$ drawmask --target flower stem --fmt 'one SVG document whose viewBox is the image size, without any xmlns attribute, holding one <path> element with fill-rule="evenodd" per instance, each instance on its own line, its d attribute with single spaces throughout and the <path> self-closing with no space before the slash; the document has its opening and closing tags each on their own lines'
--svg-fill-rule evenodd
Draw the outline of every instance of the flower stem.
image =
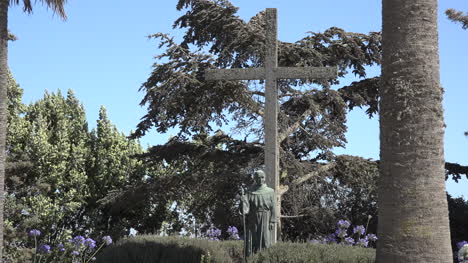
<svg viewBox="0 0 468 263">
<path fill-rule="evenodd" d="M 365 236 L 365 235 L 367 231 L 369 222 L 370 222 L 371 216 L 369 216 L 368 219 L 366 226 L 365 231 L 363 235 Z"/>
<path fill-rule="evenodd" d="M 104 245 L 105 243 L 104 241 L 99 248 L 92 254 L 90 258 L 88 258 L 88 260 L 84 263 L 88 263 L 97 253 Z"/>
<path fill-rule="evenodd" d="M 34 257 L 33 262 L 35 263 L 36 262 L 37 250 L 37 239 L 36 235 L 34 235 L 35 249 L 34 253 Z"/>
</svg>

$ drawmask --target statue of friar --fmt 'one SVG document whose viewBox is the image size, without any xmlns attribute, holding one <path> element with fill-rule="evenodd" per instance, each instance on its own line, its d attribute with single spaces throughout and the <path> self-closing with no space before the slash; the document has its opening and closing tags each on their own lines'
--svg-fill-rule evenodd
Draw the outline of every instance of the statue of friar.
<svg viewBox="0 0 468 263">
<path fill-rule="evenodd" d="M 265 173 L 261 169 L 254 172 L 254 184 L 247 190 L 246 195 L 242 194 L 241 201 L 241 210 L 244 219 L 245 243 L 245 255 L 248 256 L 261 250 L 269 247 L 273 244 L 274 230 L 276 218 L 275 205 L 275 194 L 274 190 L 266 185 L 265 178 Z"/>
</svg>

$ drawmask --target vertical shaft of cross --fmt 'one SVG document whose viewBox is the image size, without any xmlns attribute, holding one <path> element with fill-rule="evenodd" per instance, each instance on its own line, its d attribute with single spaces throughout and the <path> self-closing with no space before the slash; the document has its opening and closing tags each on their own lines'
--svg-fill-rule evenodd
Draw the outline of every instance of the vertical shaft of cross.
<svg viewBox="0 0 468 263">
<path fill-rule="evenodd" d="M 266 31 L 266 39 L 264 63 L 264 68 L 213 69 L 207 69 L 204 76 L 208 80 L 246 80 L 265 79 L 265 106 L 263 122 L 264 122 L 264 145 L 266 182 L 269 187 L 274 189 L 276 194 L 275 207 L 277 219 L 272 238 L 273 244 L 277 240 L 280 233 L 278 231 L 281 227 L 280 214 L 281 216 L 281 195 L 279 187 L 279 152 L 278 129 L 277 125 L 278 119 L 278 94 L 277 79 L 325 79 L 336 78 L 338 72 L 336 67 L 278 67 L 277 17 L 277 12 L 275 8 L 267 8 L 265 13 Z"/>
<path fill-rule="evenodd" d="M 279 178 L 278 173 L 279 167 L 278 132 L 277 124 L 278 108 L 278 99 L 277 82 L 275 74 L 275 71 L 277 67 L 278 55 L 277 32 L 277 13 L 275 8 L 266 8 L 266 50 L 264 67 L 265 69 L 265 115 L 263 120 L 264 122 L 265 144 L 265 170 L 267 177 L 267 185 L 272 188 L 278 193 L 279 183 Z M 277 240 L 277 228 L 275 227 L 273 240 Z"/>
</svg>

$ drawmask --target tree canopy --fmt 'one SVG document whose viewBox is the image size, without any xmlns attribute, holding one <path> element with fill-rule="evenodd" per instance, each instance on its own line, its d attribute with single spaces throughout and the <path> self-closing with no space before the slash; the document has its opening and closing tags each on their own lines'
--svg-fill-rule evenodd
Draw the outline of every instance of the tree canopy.
<svg viewBox="0 0 468 263">
<path fill-rule="evenodd" d="M 223 130 L 224 143 L 231 142 L 239 146 L 239 150 L 248 146 L 261 148 L 263 144 L 262 118 L 263 114 L 264 93 L 261 86 L 264 82 L 228 81 L 204 81 L 204 71 L 209 68 L 224 67 L 257 67 L 263 64 L 264 30 L 263 11 L 246 23 L 234 14 L 238 10 L 227 1 L 179 1 L 178 8 L 189 8 L 186 14 L 177 19 L 173 26 L 186 30 L 182 43 L 176 43 L 169 35 L 160 33 L 150 36 L 161 40 L 160 47 L 166 46 L 166 51 L 158 57 L 151 75 L 141 88 L 146 94 L 140 105 L 148 106 L 148 112 L 143 118 L 133 136 L 141 137 L 153 126 L 159 132 L 163 132 L 172 127 L 180 127 L 180 132 L 171 140 L 183 143 L 194 136 L 204 136 L 213 135 L 218 128 L 222 130 L 229 126 L 230 131 Z M 339 84 L 339 80 L 325 81 L 307 81 L 299 80 L 281 81 L 279 87 L 281 100 L 279 121 L 282 155 L 281 162 L 283 167 L 302 167 L 303 174 L 310 171 L 302 160 L 328 160 L 331 156 L 331 148 L 345 145 L 346 141 L 344 135 L 345 131 L 346 109 L 358 106 L 369 106 L 368 115 L 377 113 L 376 103 L 378 86 L 378 78 L 366 79 L 365 66 L 372 65 L 380 63 L 380 33 L 371 31 L 370 35 L 346 32 L 341 29 L 332 27 L 323 33 L 312 33 L 296 43 L 279 42 L 279 66 L 339 66 L 339 76 L 344 76 L 350 70 L 364 80 L 336 90 L 331 88 L 331 84 Z M 260 162 L 259 158 L 251 158 L 251 162 Z M 240 134 L 244 139 L 236 139 L 235 134 Z"/>
<path fill-rule="evenodd" d="M 7 152 L 5 223 L 5 250 L 4 259 L 8 262 L 26 262 L 29 254 L 26 232 L 32 229 L 41 229 L 43 241 L 54 246 L 74 234 L 86 234 L 90 236 L 111 235 L 116 239 L 126 235 L 139 218 L 135 216 L 130 220 L 112 213 L 109 206 L 101 205 L 99 201 L 112 191 L 122 191 L 126 186 L 142 180 L 147 173 L 141 161 L 129 158 L 135 154 L 140 154 L 144 151 L 137 141 L 127 139 L 107 118 L 105 108 L 101 107 L 97 128 L 89 131 L 83 106 L 70 89 L 65 98 L 60 91 L 53 93 L 45 92 L 44 97 L 36 102 L 26 105 L 21 102 L 23 91 L 16 83 L 10 74 L 8 90 L 8 131 L 6 147 Z"/>
<path fill-rule="evenodd" d="M 227 1 L 204 1 L 179 1 L 177 9 L 187 11 L 173 23 L 173 27 L 186 31 L 180 43 L 167 34 L 159 33 L 149 36 L 160 41 L 159 48 L 164 47 L 165 51 L 157 57 L 151 75 L 140 89 L 146 93 L 140 105 L 147 107 L 148 111 L 133 134 L 133 138 L 144 136 L 149 129 L 153 128 L 162 133 L 173 127 L 181 129 L 167 144 L 152 147 L 148 152 L 140 156 L 146 163 L 155 165 L 163 163 L 168 167 L 178 168 L 177 175 L 171 178 L 172 182 L 161 179 L 155 180 L 159 184 L 190 197 L 177 202 L 186 206 L 190 212 L 204 219 L 208 210 L 211 219 L 224 221 L 215 215 L 223 208 L 229 210 L 226 215 L 235 213 L 236 199 L 240 186 L 247 184 L 249 171 L 263 165 L 263 129 L 262 122 L 264 103 L 263 81 L 204 81 L 205 69 L 262 67 L 264 58 L 265 34 L 264 11 L 245 22 L 236 15 L 238 8 Z M 278 65 L 283 67 L 324 66 L 338 66 L 340 77 L 351 73 L 361 79 L 347 86 L 340 86 L 340 78 L 329 81 L 317 80 L 284 80 L 279 82 L 280 112 L 278 116 L 280 145 L 281 184 L 284 193 L 319 176 L 323 176 L 332 169 L 335 156 L 331 150 L 335 147 L 345 147 L 346 112 L 355 107 L 367 107 L 367 113 L 370 117 L 377 113 L 379 77 L 366 77 L 366 66 L 380 65 L 380 32 L 361 33 L 347 32 L 340 28 L 332 27 L 321 33 L 311 33 L 294 43 L 279 41 L 279 55 Z M 193 188 L 208 190 L 192 192 Z"/>
<path fill-rule="evenodd" d="M 265 38 L 264 12 L 260 12 L 248 21 L 242 20 L 236 13 L 238 9 L 226 0 L 180 0 L 176 8 L 184 13 L 173 23 L 173 28 L 184 31 L 181 41 L 177 41 L 167 33 L 156 33 L 148 37 L 159 41 L 159 48 L 164 48 L 164 52 L 156 57 L 152 73 L 139 89 L 145 93 L 141 105 L 148 108 L 132 137 L 136 138 L 144 136 L 152 127 L 163 134 L 170 128 L 180 128 L 179 132 L 165 144 L 154 146 L 138 157 L 150 165 L 163 165 L 168 169 L 173 169 L 173 176 L 155 178 L 153 187 L 170 193 L 165 196 L 175 201 L 201 220 L 206 218 L 228 224 L 221 214 L 225 214 L 228 222 L 236 212 L 236 198 L 240 187 L 249 183 L 248 173 L 263 165 L 263 132 L 262 121 L 264 105 L 263 81 L 205 81 L 204 75 L 205 69 L 222 68 L 246 68 L 263 66 Z M 279 41 L 278 66 L 287 67 L 316 66 L 337 66 L 339 70 L 338 78 L 330 81 L 283 80 L 279 82 L 279 123 L 281 183 L 284 207 L 285 216 L 295 216 L 312 203 L 303 203 L 301 208 L 288 209 L 295 191 L 300 191 L 302 185 L 306 189 L 313 181 L 331 174 L 339 161 L 332 151 L 333 147 L 345 147 L 346 113 L 356 107 L 365 107 L 367 115 L 372 118 L 378 111 L 380 77 L 366 76 L 366 66 L 381 65 L 381 32 L 359 33 L 347 32 L 340 28 L 332 27 L 321 33 L 310 32 L 305 37 L 293 43 Z M 466 167 L 455 164 L 448 164 L 447 178 L 451 174 L 455 180 L 466 173 Z M 346 86 L 340 85 L 340 78 L 347 74 L 353 74 L 360 79 Z"/>
</svg>

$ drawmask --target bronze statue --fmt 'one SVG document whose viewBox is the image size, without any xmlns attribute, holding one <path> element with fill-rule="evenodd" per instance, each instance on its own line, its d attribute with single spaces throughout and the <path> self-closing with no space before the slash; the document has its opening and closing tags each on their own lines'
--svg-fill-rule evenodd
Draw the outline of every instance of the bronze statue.
<svg viewBox="0 0 468 263">
<path fill-rule="evenodd" d="M 275 205 L 275 193 L 273 189 L 268 187 L 265 182 L 265 173 L 261 170 L 257 170 L 254 174 L 254 179 L 255 183 L 248 189 L 246 195 L 242 194 L 241 201 L 241 209 L 244 220 L 244 224 L 245 256 L 248 256 L 261 250 L 269 247 L 273 244 L 274 230 L 276 218 Z"/>
</svg>

